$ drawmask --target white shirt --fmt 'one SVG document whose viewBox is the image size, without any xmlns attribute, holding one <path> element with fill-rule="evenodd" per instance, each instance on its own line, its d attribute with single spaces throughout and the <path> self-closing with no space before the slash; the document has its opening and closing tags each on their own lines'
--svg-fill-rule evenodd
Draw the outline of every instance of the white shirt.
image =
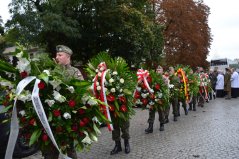
<svg viewBox="0 0 239 159">
<path fill-rule="evenodd" d="M 234 71 L 231 77 L 231 87 L 234 88 L 239 88 L 239 76 L 237 72 L 235 71 Z"/>
<path fill-rule="evenodd" d="M 218 90 L 223 90 L 224 88 L 224 77 L 220 72 L 217 77 L 217 80 L 215 89 Z"/>
</svg>

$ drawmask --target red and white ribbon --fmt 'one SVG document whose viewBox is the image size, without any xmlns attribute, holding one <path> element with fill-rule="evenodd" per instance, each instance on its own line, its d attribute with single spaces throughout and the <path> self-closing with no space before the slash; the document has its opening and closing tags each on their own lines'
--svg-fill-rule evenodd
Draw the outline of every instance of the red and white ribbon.
<svg viewBox="0 0 239 159">
<path fill-rule="evenodd" d="M 142 81 L 146 87 L 149 91 L 151 93 L 153 93 L 152 90 L 149 85 L 147 79 L 148 76 L 149 78 L 149 72 L 147 70 L 139 69 L 138 68 L 137 74 L 138 82 Z"/>
</svg>

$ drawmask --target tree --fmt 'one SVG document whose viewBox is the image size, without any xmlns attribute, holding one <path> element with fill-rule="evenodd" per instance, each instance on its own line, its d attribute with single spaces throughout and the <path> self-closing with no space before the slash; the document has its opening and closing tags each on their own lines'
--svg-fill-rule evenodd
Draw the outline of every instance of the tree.
<svg viewBox="0 0 239 159">
<path fill-rule="evenodd" d="M 65 44 L 72 48 L 74 53 L 74 59 L 86 62 L 90 58 L 98 53 L 98 52 L 107 50 L 113 56 L 121 56 L 131 63 L 135 63 L 139 62 L 141 56 L 147 59 L 154 59 L 151 57 L 160 57 L 162 50 L 162 29 L 161 25 L 155 23 L 154 18 L 154 14 L 151 3 L 147 0 L 98 0 L 94 1 L 82 0 L 70 0 L 66 1 L 58 0 L 52 0 L 44 1 L 38 0 L 34 1 L 26 0 L 14 0 L 11 5 L 11 12 L 14 14 L 12 20 L 7 23 L 9 31 L 9 37 L 17 37 L 17 40 L 24 44 L 39 45 L 45 45 L 51 53 L 55 53 L 55 46 L 59 44 Z"/>
<path fill-rule="evenodd" d="M 211 43 L 211 36 L 210 29 L 208 25 L 209 7 L 204 4 L 201 0 L 196 1 L 190 0 L 157 0 L 153 2 L 157 5 L 157 21 L 165 26 L 164 33 L 164 51 L 166 55 L 166 63 L 169 65 L 173 65 L 180 64 L 189 65 L 192 67 L 202 66 L 207 67 L 208 63 L 206 60 L 209 50 Z"/>
</svg>

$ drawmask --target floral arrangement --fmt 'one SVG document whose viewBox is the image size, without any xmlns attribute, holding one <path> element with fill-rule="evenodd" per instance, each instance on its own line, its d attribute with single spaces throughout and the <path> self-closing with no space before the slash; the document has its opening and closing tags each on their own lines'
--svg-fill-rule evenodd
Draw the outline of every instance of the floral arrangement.
<svg viewBox="0 0 239 159">
<path fill-rule="evenodd" d="M 14 52 L 18 60 L 16 67 L 13 66 L 7 62 L 1 60 L 0 63 L 1 76 L 0 81 L 1 91 L 5 91 L 6 97 L 1 101 L 5 107 L 4 111 L 14 115 L 14 107 L 17 107 L 17 115 L 20 127 L 25 134 L 24 134 L 30 145 L 36 142 L 40 144 L 42 150 L 54 145 L 59 147 L 59 151 L 64 154 L 69 146 L 74 143 L 75 148 L 79 151 L 86 147 L 88 148 L 95 141 L 97 141 L 97 137 L 100 133 L 98 128 L 101 122 L 107 121 L 98 107 L 103 103 L 90 95 L 89 88 L 91 83 L 84 81 L 80 81 L 73 78 L 65 78 L 64 71 L 62 71 L 61 66 L 58 65 L 45 54 L 41 54 L 36 58 L 30 58 L 27 53 L 21 48 Z M 52 138 L 57 142 L 54 144 Z M 18 91 L 20 87 L 23 91 Z M 46 120 L 43 119 L 45 114 Z M 37 110 L 42 107 L 42 110 Z"/>
<path fill-rule="evenodd" d="M 211 89 L 210 85 L 210 81 L 209 77 L 207 73 L 201 72 L 200 74 L 199 72 L 200 86 L 199 92 L 201 93 L 205 92 L 205 99 L 208 100 L 208 93 L 210 90 L 208 89 Z"/>
<path fill-rule="evenodd" d="M 185 101 L 189 102 L 189 87 L 188 78 L 184 70 L 185 69 L 179 66 L 178 67 L 178 68 L 175 74 L 177 75 L 180 80 L 180 86 L 179 95 L 179 99 L 183 100 L 187 100 Z"/>
<path fill-rule="evenodd" d="M 102 52 L 95 57 L 90 60 L 86 69 L 88 73 L 93 79 L 94 84 L 93 85 L 93 92 L 96 98 L 106 103 L 107 104 L 101 105 L 101 110 L 105 115 L 110 122 L 108 125 L 109 130 L 112 130 L 112 124 L 120 124 L 125 121 L 129 119 L 134 113 L 133 107 L 133 100 L 132 95 L 134 86 L 135 86 L 133 73 L 131 73 L 128 66 L 126 62 L 123 58 L 119 57 L 114 58 L 110 57 L 108 53 Z"/>
<path fill-rule="evenodd" d="M 189 67 L 185 67 L 185 69 L 184 69 L 188 77 L 189 89 L 190 96 L 193 95 L 197 96 L 198 92 L 199 92 L 199 88 L 200 80 L 197 74 L 192 72 L 194 71 Z"/>
<path fill-rule="evenodd" d="M 135 103 L 141 105 L 143 109 L 146 108 L 158 110 L 159 109 L 164 109 L 169 106 L 168 105 L 169 99 L 168 100 L 169 95 L 169 91 L 168 87 L 165 83 L 163 78 L 161 74 L 156 73 L 155 71 L 151 71 L 149 72 L 146 70 L 139 69 L 137 73 L 138 77 L 138 84 L 134 93 Z"/>
</svg>

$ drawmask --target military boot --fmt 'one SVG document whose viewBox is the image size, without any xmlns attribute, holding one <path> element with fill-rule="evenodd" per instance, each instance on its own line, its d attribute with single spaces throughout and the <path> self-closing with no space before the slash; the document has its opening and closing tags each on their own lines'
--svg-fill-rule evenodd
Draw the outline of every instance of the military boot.
<svg viewBox="0 0 239 159">
<path fill-rule="evenodd" d="M 189 109 L 187 110 L 191 111 L 192 109 L 192 103 L 189 103 Z"/>
<path fill-rule="evenodd" d="M 126 154 L 130 153 L 130 148 L 129 141 L 130 140 L 126 139 L 124 141 L 125 148 L 125 152 Z"/>
<path fill-rule="evenodd" d="M 146 130 L 145 128 L 145 132 L 146 134 L 154 132 L 153 131 L 153 123 L 149 123 L 149 126 Z"/>
<path fill-rule="evenodd" d="M 169 121 L 168 116 L 165 116 L 164 124 L 169 123 Z"/>
<path fill-rule="evenodd" d="M 164 123 L 160 123 L 160 128 L 159 129 L 160 131 L 164 131 Z"/>
<path fill-rule="evenodd" d="M 110 154 L 112 155 L 116 154 L 121 151 L 122 151 L 121 142 L 119 141 L 115 141 L 115 146 L 113 150 L 112 150 Z"/>
</svg>

